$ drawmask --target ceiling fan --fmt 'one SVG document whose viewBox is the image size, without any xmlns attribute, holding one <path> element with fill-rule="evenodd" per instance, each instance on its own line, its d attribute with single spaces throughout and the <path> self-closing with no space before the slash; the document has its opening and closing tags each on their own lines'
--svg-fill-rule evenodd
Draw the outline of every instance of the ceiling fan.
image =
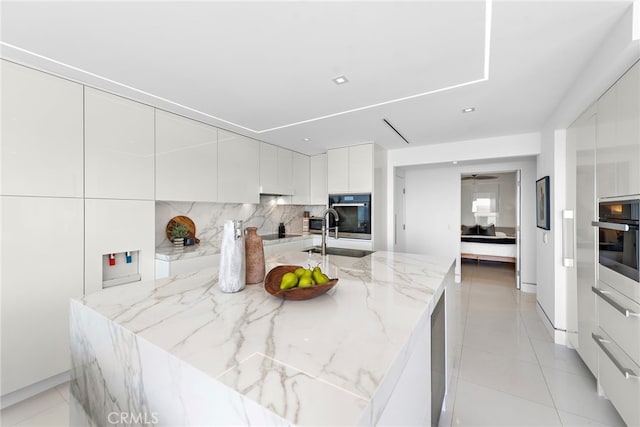
<svg viewBox="0 0 640 427">
<path fill-rule="evenodd" d="M 498 178 L 496 177 L 497 176 L 472 174 L 473 175 L 467 175 L 462 177 L 461 179 L 464 180 L 468 180 L 473 179 L 474 181 L 477 180 L 485 180 Z"/>
</svg>

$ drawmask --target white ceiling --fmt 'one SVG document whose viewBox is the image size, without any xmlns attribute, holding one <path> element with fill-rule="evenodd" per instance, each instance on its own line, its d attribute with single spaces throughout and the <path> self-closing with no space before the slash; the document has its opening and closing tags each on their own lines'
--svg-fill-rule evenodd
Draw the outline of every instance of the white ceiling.
<svg viewBox="0 0 640 427">
<path fill-rule="evenodd" d="M 48 71 L 207 122 L 252 137 L 309 154 L 324 152 L 328 148 L 374 141 L 390 149 L 406 147 L 406 143 L 381 121 L 385 117 L 414 145 L 419 145 L 535 131 L 539 130 L 608 32 L 615 26 L 633 1 L 496 1 L 488 4 L 483 1 L 278 2 L 214 1 L 181 2 L 175 1 L 112 2 L 76 1 L 2 1 L 1 57 Z M 344 74 L 350 83 L 338 86 L 331 79 Z M 474 113 L 462 114 L 462 107 L 476 107 Z"/>
</svg>

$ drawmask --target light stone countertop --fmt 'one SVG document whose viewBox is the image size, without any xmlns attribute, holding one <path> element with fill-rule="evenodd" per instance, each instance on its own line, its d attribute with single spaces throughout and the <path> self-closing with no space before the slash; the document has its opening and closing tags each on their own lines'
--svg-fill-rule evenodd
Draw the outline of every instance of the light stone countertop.
<svg viewBox="0 0 640 427">
<path fill-rule="evenodd" d="M 213 268 L 170 278 L 113 287 L 75 301 L 218 381 L 291 423 L 298 424 L 373 424 L 389 398 L 414 345 L 416 330 L 429 327 L 430 315 L 452 272 L 453 260 L 438 257 L 390 252 L 377 252 L 363 258 L 311 255 L 299 252 L 288 252 L 267 259 L 267 271 L 277 265 L 287 264 L 320 266 L 330 276 L 340 280 L 334 289 L 315 299 L 303 301 L 282 300 L 266 293 L 261 285 L 249 285 L 242 292 L 228 294 L 221 292 L 217 285 L 217 269 Z"/>
</svg>

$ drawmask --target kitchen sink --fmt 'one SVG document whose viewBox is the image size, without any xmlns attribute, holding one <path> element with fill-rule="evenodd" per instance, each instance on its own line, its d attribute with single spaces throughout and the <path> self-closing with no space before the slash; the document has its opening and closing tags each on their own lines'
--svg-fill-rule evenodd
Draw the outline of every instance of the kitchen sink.
<svg viewBox="0 0 640 427">
<path fill-rule="evenodd" d="M 375 252 L 375 251 L 364 250 L 360 249 L 354 249 L 331 247 L 326 247 L 326 254 L 331 255 L 343 256 L 359 258 L 369 255 Z M 315 246 L 310 248 L 304 249 L 303 252 L 322 253 L 321 246 Z"/>
</svg>

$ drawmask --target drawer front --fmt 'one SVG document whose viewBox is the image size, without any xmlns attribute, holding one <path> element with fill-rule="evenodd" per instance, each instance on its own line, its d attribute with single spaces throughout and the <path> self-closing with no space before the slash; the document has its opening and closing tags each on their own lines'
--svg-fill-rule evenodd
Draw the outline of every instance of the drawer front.
<svg viewBox="0 0 640 427">
<path fill-rule="evenodd" d="M 598 325 L 636 364 L 640 364 L 640 305 L 627 298 L 608 285 L 599 281 L 598 284 L 598 289 L 593 290 L 596 295 L 598 319 Z"/>
<path fill-rule="evenodd" d="M 635 281 L 599 264 L 598 265 L 598 280 L 605 283 L 632 300 L 640 304 L 640 283 Z"/>
<path fill-rule="evenodd" d="M 599 373 L 598 380 L 606 396 L 612 403 L 624 421 L 629 426 L 635 426 L 640 425 L 640 378 L 636 375 L 640 375 L 640 367 L 625 356 L 624 352 L 602 332 L 598 331 L 593 337 L 598 345 L 598 361 Z M 628 375 L 622 374 L 621 369 L 626 371 Z"/>
</svg>

